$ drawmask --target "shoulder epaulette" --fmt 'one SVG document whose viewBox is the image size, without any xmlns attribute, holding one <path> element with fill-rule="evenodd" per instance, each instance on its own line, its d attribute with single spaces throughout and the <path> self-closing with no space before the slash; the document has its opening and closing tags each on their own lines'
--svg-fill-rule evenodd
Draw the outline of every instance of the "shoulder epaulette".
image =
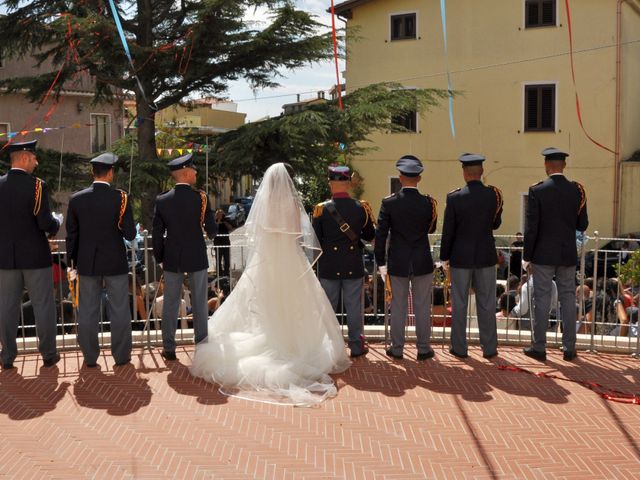
<svg viewBox="0 0 640 480">
<path fill-rule="evenodd" d="M 461 188 L 457 188 L 449 192 L 448 193 L 447 195 L 449 195 L 457 192 L 461 190 Z"/>
<path fill-rule="evenodd" d="M 545 181 L 543 180 L 540 181 L 536 183 L 531 185 L 531 187 L 534 187 L 543 183 Z"/>
<path fill-rule="evenodd" d="M 359 200 L 359 201 L 361 205 L 364 209 L 366 213 L 366 214 L 373 225 L 375 226 L 376 222 L 375 219 L 372 209 L 369 203 L 365 200 Z"/>
<path fill-rule="evenodd" d="M 322 202 L 317 204 L 316 204 L 313 211 L 313 218 L 318 218 L 322 216 L 324 210 L 324 206 L 326 202 Z"/>
<path fill-rule="evenodd" d="M 501 190 L 494 186 L 490 185 L 489 186 L 493 191 L 495 195 L 496 199 L 496 210 L 494 216 L 494 220 L 502 209 L 504 204 L 503 197 Z"/>
<path fill-rule="evenodd" d="M 389 195 L 385 197 L 384 196 L 384 200 L 395 197 L 397 194 L 398 193 L 393 193 Z"/>
<path fill-rule="evenodd" d="M 574 185 L 575 184 L 579 191 L 581 197 L 579 206 L 578 213 L 579 214 L 585 206 L 587 201 L 586 193 L 585 189 L 583 185 L 576 181 L 573 181 Z"/>
</svg>

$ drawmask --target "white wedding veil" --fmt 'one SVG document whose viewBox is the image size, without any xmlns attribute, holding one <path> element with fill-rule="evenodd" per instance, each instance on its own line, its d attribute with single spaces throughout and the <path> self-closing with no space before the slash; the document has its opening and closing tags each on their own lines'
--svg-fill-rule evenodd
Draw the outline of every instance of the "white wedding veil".
<svg viewBox="0 0 640 480">
<path fill-rule="evenodd" d="M 264 234 L 275 233 L 288 234 L 297 236 L 299 244 L 304 250 L 311 264 L 315 263 L 321 252 L 321 247 L 308 216 L 304 209 L 302 201 L 286 168 L 284 163 L 277 163 L 270 166 L 266 171 L 256 194 L 247 219 L 245 225 L 233 233 L 233 241 L 249 248 L 248 257 L 250 257 Z"/>
</svg>

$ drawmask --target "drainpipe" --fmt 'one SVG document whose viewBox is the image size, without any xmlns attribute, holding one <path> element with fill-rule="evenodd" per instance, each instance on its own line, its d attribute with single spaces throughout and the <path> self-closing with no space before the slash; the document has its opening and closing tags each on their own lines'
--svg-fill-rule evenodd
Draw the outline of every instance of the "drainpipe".
<svg viewBox="0 0 640 480">
<path fill-rule="evenodd" d="M 616 88 L 615 95 L 616 99 L 615 114 L 615 133 L 614 178 L 613 225 L 613 233 L 616 237 L 619 233 L 619 221 L 621 176 L 621 156 L 620 152 L 621 144 L 621 84 L 622 62 L 622 4 L 625 3 L 640 16 L 640 6 L 636 0 L 618 0 L 616 14 Z"/>
</svg>

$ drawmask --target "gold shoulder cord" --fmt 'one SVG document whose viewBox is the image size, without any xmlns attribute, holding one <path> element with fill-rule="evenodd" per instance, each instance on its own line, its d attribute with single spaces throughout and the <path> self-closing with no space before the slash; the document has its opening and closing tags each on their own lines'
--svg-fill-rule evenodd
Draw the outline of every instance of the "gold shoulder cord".
<svg viewBox="0 0 640 480">
<path fill-rule="evenodd" d="M 428 198 L 431 200 L 432 208 L 432 219 L 429 228 L 430 232 L 433 227 L 434 223 L 437 222 L 437 202 L 434 198 L 429 196 Z"/>
<path fill-rule="evenodd" d="M 121 231 L 122 227 L 122 223 L 123 219 L 126 209 L 128 201 L 128 197 L 126 193 L 125 192 L 121 190 L 120 192 L 121 196 L 121 203 L 118 222 L 118 227 Z"/>
<path fill-rule="evenodd" d="M 42 180 L 39 178 L 35 178 L 35 185 L 34 204 L 33 215 L 36 216 L 38 215 L 41 209 L 42 195 Z"/>
<path fill-rule="evenodd" d="M 501 192 L 497 187 L 493 186 L 491 187 L 494 191 L 496 198 L 496 210 L 494 216 L 494 222 L 497 217 L 498 214 L 503 207 L 503 197 Z"/>
<path fill-rule="evenodd" d="M 586 192 L 582 184 L 575 182 L 579 190 L 581 196 L 580 203 L 578 210 L 578 214 L 581 214 L 580 213 L 586 204 L 587 199 L 586 198 Z"/>
<path fill-rule="evenodd" d="M 203 227 L 205 218 L 207 199 L 206 193 L 200 190 L 199 192 L 201 200 L 201 207 L 200 224 L 201 228 Z"/>
<path fill-rule="evenodd" d="M 376 221 L 374 217 L 372 209 L 370 205 L 367 201 L 363 200 L 360 200 L 360 202 L 371 222 L 373 226 L 376 226 Z"/>
</svg>

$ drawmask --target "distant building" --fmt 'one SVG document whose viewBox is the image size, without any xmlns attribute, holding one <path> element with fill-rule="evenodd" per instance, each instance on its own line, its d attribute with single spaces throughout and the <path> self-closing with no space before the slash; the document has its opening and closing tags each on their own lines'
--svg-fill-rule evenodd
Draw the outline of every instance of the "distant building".
<svg viewBox="0 0 640 480">
<path fill-rule="evenodd" d="M 323 91 L 317 91 L 317 97 L 305 100 L 301 100 L 300 94 L 297 95 L 297 101 L 292 103 L 284 104 L 282 107 L 284 115 L 287 115 L 299 112 L 311 105 L 326 103 L 325 92 Z"/>
<path fill-rule="evenodd" d="M 57 105 L 52 96 L 43 107 L 26 99 L 26 92 L 7 93 L 0 90 L 0 133 L 6 133 L 40 128 L 67 127 L 61 130 L 55 130 L 44 133 L 31 133 L 15 137 L 15 141 L 25 141 L 37 138 L 39 147 L 89 156 L 109 149 L 112 143 L 123 136 L 123 102 L 117 98 L 112 103 L 91 104 L 95 92 L 93 79 L 87 75 L 79 75 L 74 81 L 65 84 Z M 27 56 L 19 60 L 1 58 L 0 52 L 0 79 L 30 76 L 57 71 L 50 62 L 45 62 L 37 69 L 34 57 Z M 0 142 L 6 141 L 7 137 L 2 136 Z M 67 128 L 74 125 L 80 128 Z M 46 118 L 49 112 L 51 117 Z"/>
<path fill-rule="evenodd" d="M 169 132 L 173 129 L 177 130 L 187 130 L 191 133 L 206 137 L 213 136 L 236 129 L 245 123 L 246 113 L 237 112 L 238 105 L 234 102 L 212 98 L 203 98 L 177 104 L 157 112 L 155 116 L 156 128 L 160 131 Z M 213 186 L 215 191 L 215 204 L 218 205 L 232 202 L 237 198 L 251 195 L 254 190 L 252 176 L 245 175 L 230 179 L 221 179 Z M 131 116 L 135 116 L 135 100 L 126 100 L 125 107 Z M 212 171 L 216 167 L 212 165 Z"/>
</svg>

